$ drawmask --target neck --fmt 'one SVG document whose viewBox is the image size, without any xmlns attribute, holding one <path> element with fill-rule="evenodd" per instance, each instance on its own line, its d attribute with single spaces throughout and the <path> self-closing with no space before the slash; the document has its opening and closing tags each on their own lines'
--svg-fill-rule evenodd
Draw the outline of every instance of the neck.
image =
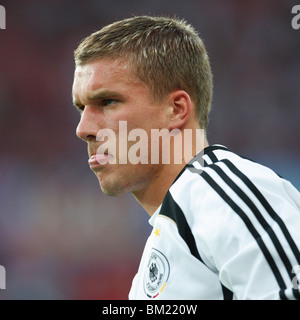
<svg viewBox="0 0 300 320">
<path fill-rule="evenodd" d="M 191 159 L 199 152 L 209 145 L 205 137 L 205 136 L 199 138 L 197 143 L 193 143 L 190 150 L 186 150 L 184 155 L 184 148 L 182 148 L 182 157 L 183 161 L 179 165 L 174 161 L 174 157 L 171 157 L 170 164 L 161 165 L 160 169 L 156 171 L 146 188 L 141 189 L 137 191 L 133 192 L 135 198 L 142 206 L 148 213 L 151 217 L 153 215 L 162 202 L 167 192 L 176 178 L 180 172 Z M 171 145 L 170 151 L 174 156 L 174 150 L 180 150 L 176 146 L 176 141 L 173 146 Z M 183 139 L 181 140 L 181 144 L 184 138 L 182 134 Z"/>
</svg>

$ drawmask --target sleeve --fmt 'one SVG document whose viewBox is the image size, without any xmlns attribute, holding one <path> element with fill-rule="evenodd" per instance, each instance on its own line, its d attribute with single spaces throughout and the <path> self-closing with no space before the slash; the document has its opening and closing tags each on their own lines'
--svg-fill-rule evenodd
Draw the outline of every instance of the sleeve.
<svg viewBox="0 0 300 320">
<path fill-rule="evenodd" d="M 228 160 L 224 160 L 209 167 L 201 173 L 202 182 L 199 191 L 199 182 L 191 187 L 190 191 L 192 199 L 190 212 L 197 212 L 190 221 L 199 252 L 207 266 L 219 274 L 220 282 L 231 291 L 236 299 L 300 299 L 299 286 L 300 254 L 300 196 L 298 191 L 287 181 L 277 176 L 272 170 L 257 164 L 244 161 L 239 166 Z"/>
</svg>

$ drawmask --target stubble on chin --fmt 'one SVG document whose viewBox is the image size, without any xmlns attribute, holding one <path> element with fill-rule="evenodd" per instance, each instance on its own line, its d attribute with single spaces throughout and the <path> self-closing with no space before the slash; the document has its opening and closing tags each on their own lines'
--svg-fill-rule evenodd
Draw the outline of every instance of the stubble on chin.
<svg viewBox="0 0 300 320">
<path fill-rule="evenodd" d="M 138 165 L 132 165 L 132 168 L 130 170 L 126 170 L 126 172 L 122 172 L 122 170 L 117 170 L 112 173 L 108 173 L 104 174 L 104 172 L 100 173 L 96 173 L 100 187 L 103 193 L 109 196 L 115 197 L 137 192 L 141 191 L 149 184 L 149 180 L 151 180 L 155 174 L 155 169 L 145 165 L 140 164 Z"/>
<path fill-rule="evenodd" d="M 99 185 L 102 191 L 105 195 L 116 197 L 124 195 L 129 193 L 132 192 L 132 175 L 131 175 L 124 177 L 121 173 L 117 174 L 116 173 L 112 174 L 105 174 L 101 175 L 96 173 L 98 180 Z"/>
</svg>

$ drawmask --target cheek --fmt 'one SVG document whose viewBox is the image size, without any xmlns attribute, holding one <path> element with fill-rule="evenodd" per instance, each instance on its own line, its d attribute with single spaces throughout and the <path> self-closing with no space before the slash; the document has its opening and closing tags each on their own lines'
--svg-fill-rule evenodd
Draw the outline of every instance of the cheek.
<svg viewBox="0 0 300 320">
<path fill-rule="evenodd" d="M 143 105 L 138 105 L 136 106 L 130 106 L 117 114 L 112 114 L 105 117 L 106 118 L 105 125 L 109 128 L 115 131 L 117 135 L 119 132 L 123 135 L 127 128 L 127 135 L 132 130 L 136 129 L 140 129 L 144 130 L 149 134 L 151 133 L 151 129 L 159 129 L 168 127 L 167 118 L 165 114 L 162 111 L 155 107 L 143 107 Z"/>
<path fill-rule="evenodd" d="M 152 129 L 160 129 L 166 127 L 166 120 L 161 111 L 160 113 L 155 107 L 155 109 L 151 107 L 145 110 L 143 110 L 137 115 L 134 122 L 131 123 L 132 127 L 134 127 L 144 129 L 148 132 Z"/>
</svg>

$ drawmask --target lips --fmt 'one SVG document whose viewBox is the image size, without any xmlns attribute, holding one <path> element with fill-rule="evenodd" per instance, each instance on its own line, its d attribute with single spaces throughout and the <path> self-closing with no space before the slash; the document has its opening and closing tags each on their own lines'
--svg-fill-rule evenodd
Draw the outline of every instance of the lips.
<svg viewBox="0 0 300 320">
<path fill-rule="evenodd" d="M 102 166 L 108 163 L 111 163 L 113 159 L 113 156 L 109 154 L 94 154 L 89 158 L 88 162 L 90 166 L 91 169 L 94 168 Z"/>
</svg>

